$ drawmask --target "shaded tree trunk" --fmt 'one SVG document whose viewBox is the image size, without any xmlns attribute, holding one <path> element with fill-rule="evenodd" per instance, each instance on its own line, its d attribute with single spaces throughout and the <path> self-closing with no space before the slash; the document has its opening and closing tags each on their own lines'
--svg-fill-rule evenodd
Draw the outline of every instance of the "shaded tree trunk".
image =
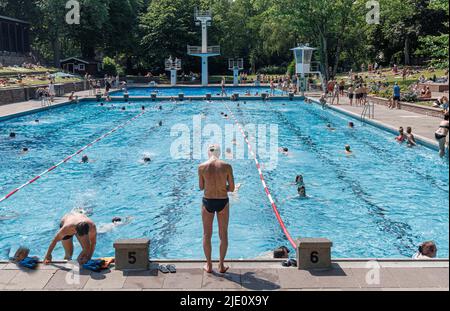
<svg viewBox="0 0 450 311">
<path fill-rule="evenodd" d="M 52 49 L 53 53 L 53 64 L 56 68 L 60 68 L 61 50 L 60 43 L 58 39 L 53 39 L 51 42 Z"/>
<path fill-rule="evenodd" d="M 406 36 L 404 44 L 404 64 L 406 65 L 410 65 L 410 41 L 409 36 Z"/>
<path fill-rule="evenodd" d="M 320 36 L 320 42 L 321 52 L 323 64 L 324 67 L 322 71 L 324 72 L 325 77 L 326 81 L 329 81 L 331 72 L 329 70 L 328 48 L 328 44 L 327 39 L 323 33 L 324 32 L 320 32 L 319 38 Z"/>
</svg>

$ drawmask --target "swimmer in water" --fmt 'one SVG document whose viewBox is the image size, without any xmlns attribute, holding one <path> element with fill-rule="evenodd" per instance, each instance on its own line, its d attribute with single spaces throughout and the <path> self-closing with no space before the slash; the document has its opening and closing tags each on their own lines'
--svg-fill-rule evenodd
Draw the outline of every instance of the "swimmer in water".
<svg viewBox="0 0 450 311">
<path fill-rule="evenodd" d="M 27 147 L 23 147 L 21 151 L 21 154 L 25 154 L 28 153 L 29 149 Z"/>
<path fill-rule="evenodd" d="M 141 109 L 142 110 L 144 111 L 145 110 L 145 106 L 142 106 Z"/>
<path fill-rule="evenodd" d="M 39 123 L 40 122 L 38 118 L 37 120 L 36 118 L 35 123 Z"/>
<path fill-rule="evenodd" d="M 279 152 L 285 155 L 289 155 L 289 149 L 286 147 L 281 147 L 283 148 L 279 148 Z"/>
<path fill-rule="evenodd" d="M 82 158 L 80 163 L 89 163 L 90 162 L 88 156 L 86 155 L 85 154 Z"/>
<path fill-rule="evenodd" d="M 91 207 L 87 206 L 83 206 L 79 207 L 73 208 L 72 213 L 79 214 L 81 214 L 89 217 L 93 215 L 94 213 L 94 209 Z"/>
<path fill-rule="evenodd" d="M 345 153 L 348 155 L 352 155 L 353 153 L 351 149 L 350 145 L 346 145 L 345 148 Z"/>
<path fill-rule="evenodd" d="M 304 185 L 304 179 L 302 175 L 297 175 L 295 180 L 295 184 L 299 187 Z"/>
<path fill-rule="evenodd" d="M 322 94 L 322 95 L 319 100 L 321 105 L 322 105 L 323 110 L 326 106 L 327 105 L 326 94 Z"/>
<path fill-rule="evenodd" d="M 302 175 L 297 175 L 296 178 L 295 183 L 297 187 L 297 191 L 300 197 L 306 197 L 306 190 L 303 177 Z"/>
<path fill-rule="evenodd" d="M 161 127 L 163 124 L 163 122 L 161 121 L 159 121 L 158 125 Z"/>
<path fill-rule="evenodd" d="M 237 145 L 237 142 L 235 138 L 230 142 L 234 145 Z"/>
<path fill-rule="evenodd" d="M 112 219 L 112 223 L 116 225 L 120 224 L 121 222 L 122 224 L 122 219 L 119 217 L 115 217 Z"/>
<path fill-rule="evenodd" d="M 230 194 L 234 196 L 238 195 L 238 192 L 242 185 L 243 184 L 238 183 L 236 184 L 235 185 L 235 190 Z"/>
<path fill-rule="evenodd" d="M 412 129 L 411 127 L 407 127 L 406 135 L 407 139 L 407 145 L 408 147 L 412 147 L 417 146 L 417 144 L 414 135 L 412 133 Z"/>
<path fill-rule="evenodd" d="M 349 122 L 348 124 L 349 128 L 353 128 L 352 129 L 354 128 L 354 123 L 353 122 Z"/>
<path fill-rule="evenodd" d="M 143 159 L 144 164 L 145 163 L 147 163 L 151 162 L 151 158 L 147 156 L 146 155 Z"/>
<path fill-rule="evenodd" d="M 231 148 L 226 148 L 226 150 L 225 155 L 227 159 L 233 159 L 233 154 Z"/>
<path fill-rule="evenodd" d="M 332 127 L 330 123 L 328 123 L 327 126 L 326 126 L 329 131 L 335 131 L 336 129 Z"/>
<path fill-rule="evenodd" d="M 399 135 L 395 138 L 397 142 L 402 143 L 406 140 L 407 140 L 407 137 L 404 132 L 404 128 L 402 127 L 400 127 L 399 130 Z"/>
<path fill-rule="evenodd" d="M 11 132 L 9 135 L 9 138 L 16 138 L 16 133 L 15 132 Z"/>
<path fill-rule="evenodd" d="M 124 111 L 127 109 L 124 107 L 122 107 L 121 110 Z"/>
<path fill-rule="evenodd" d="M 224 114 L 224 119 L 229 119 L 229 116 L 226 114 Z"/>
<path fill-rule="evenodd" d="M 100 106 L 102 106 L 103 108 L 104 104 L 103 101 L 102 103 L 101 101 Z"/>
<path fill-rule="evenodd" d="M 302 198 L 306 198 L 307 197 L 306 193 L 306 189 L 305 186 L 300 186 L 302 187 L 299 187 L 297 191 L 298 191 L 298 195 Z"/>
<path fill-rule="evenodd" d="M 159 106 L 158 109 L 161 110 L 163 109 L 162 106 Z"/>
<path fill-rule="evenodd" d="M 123 219 L 120 217 L 114 217 L 111 223 L 100 225 L 98 229 L 98 233 L 101 234 L 107 233 L 112 231 L 113 230 L 117 227 L 129 224 L 132 220 L 132 217 L 127 217 L 124 219 Z"/>
</svg>

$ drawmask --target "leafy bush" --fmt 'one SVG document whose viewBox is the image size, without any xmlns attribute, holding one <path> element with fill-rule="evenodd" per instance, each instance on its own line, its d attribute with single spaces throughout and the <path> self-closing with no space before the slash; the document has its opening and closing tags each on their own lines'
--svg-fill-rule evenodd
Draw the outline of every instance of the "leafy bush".
<svg viewBox="0 0 450 311">
<path fill-rule="evenodd" d="M 280 66 L 275 66 L 269 65 L 271 66 L 264 67 L 258 70 L 259 75 L 260 74 L 270 75 L 284 75 L 286 72 L 286 67 Z"/>
<path fill-rule="evenodd" d="M 287 69 L 287 73 L 289 76 L 293 76 L 296 72 L 296 63 L 295 59 L 288 65 Z"/>
<path fill-rule="evenodd" d="M 408 102 L 416 102 L 418 99 L 418 95 L 413 92 L 409 92 L 402 95 L 402 100 Z"/>
<path fill-rule="evenodd" d="M 114 59 L 107 57 L 106 56 L 103 60 L 102 69 L 103 67 L 103 72 L 108 75 L 116 75 L 118 74 L 123 75 L 125 72 L 124 68 L 118 64 L 116 62 Z"/>
</svg>

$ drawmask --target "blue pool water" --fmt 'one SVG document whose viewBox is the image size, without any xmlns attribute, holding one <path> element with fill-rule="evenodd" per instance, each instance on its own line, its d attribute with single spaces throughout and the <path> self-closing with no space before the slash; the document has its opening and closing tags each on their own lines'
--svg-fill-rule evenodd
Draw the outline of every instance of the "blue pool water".
<svg viewBox="0 0 450 311">
<path fill-rule="evenodd" d="M 85 151 L 94 162 L 80 165 L 80 155 L 0 204 L 0 259 L 7 259 L 8 250 L 22 244 L 30 246 L 33 254 L 43 256 L 64 214 L 78 208 L 89 210 L 100 231 L 96 256 L 114 256 L 113 243 L 117 238 L 151 238 L 151 256 L 155 258 L 180 258 L 199 259 L 203 257 L 200 206 L 202 194 L 198 189 L 197 168 L 201 159 L 173 159 L 170 150 L 176 136 L 171 136 L 172 126 L 181 124 L 193 130 L 193 116 L 203 115 L 202 124 L 217 124 L 220 129 L 233 122 L 220 116 L 226 109 L 222 102 L 194 101 L 190 103 L 151 102 L 115 103 L 115 110 L 110 103 L 103 108 L 92 102 L 71 106 L 0 122 L 0 197 L 122 122 L 138 114 L 142 105 L 147 106 L 147 114 Z M 279 145 L 290 148 L 289 156 L 280 155 L 276 169 L 266 169 L 273 160 L 262 157 L 264 175 L 286 225 L 293 237 L 327 237 L 334 242 L 333 257 L 369 257 L 392 258 L 412 256 L 421 241 L 436 240 L 440 257 L 448 257 L 449 215 L 449 160 L 441 160 L 434 151 L 421 146 L 411 150 L 395 142 L 391 134 L 356 121 L 356 129 L 347 128 L 348 118 L 335 112 L 302 102 L 277 102 L 268 104 L 258 101 L 245 103 L 228 103 L 241 124 L 278 124 Z M 262 187 L 253 159 L 232 160 L 236 182 L 243 183 L 238 195 L 231 196 L 230 246 L 229 258 L 255 258 L 281 245 L 288 245 Z M 292 184 L 297 174 L 304 174 L 308 199 L 296 199 L 296 187 Z M 109 225 L 114 216 L 131 217 L 130 224 L 112 229 Z M 345 144 L 351 145 L 355 155 L 348 157 L 342 152 Z M 57 246 L 53 258 L 63 259 L 63 247 Z M 218 253 L 218 238 L 215 226 L 214 255 Z M 148 165 L 140 161 L 145 154 L 154 160 Z M 19 153 L 23 145 L 31 149 L 25 156 Z M 10 131 L 17 132 L 17 138 L 12 140 L 7 137 Z M 329 121 L 337 131 L 328 131 L 325 127 Z M 208 143 L 207 131 L 203 134 L 202 143 Z M 128 106 L 125 112 L 116 108 L 122 105 Z M 156 110 L 156 105 L 163 105 L 163 111 Z M 40 124 L 33 123 L 38 117 Z"/>
<path fill-rule="evenodd" d="M 153 93 L 155 93 L 159 96 L 178 96 L 181 92 L 186 96 L 194 96 L 205 95 L 209 93 L 213 96 L 221 96 L 221 87 L 210 87 L 206 88 L 200 87 L 172 87 L 168 88 L 160 87 L 155 88 L 129 88 L 128 92 L 130 96 L 149 96 Z M 226 91 L 228 96 L 230 96 L 235 93 L 236 93 L 244 97 L 249 91 L 252 96 L 259 95 L 263 93 L 270 93 L 270 87 L 259 87 L 249 86 L 247 87 L 226 87 Z M 123 91 L 118 91 L 110 93 L 113 96 L 123 96 Z M 280 95 L 283 93 L 279 90 L 275 90 L 275 94 Z"/>
</svg>

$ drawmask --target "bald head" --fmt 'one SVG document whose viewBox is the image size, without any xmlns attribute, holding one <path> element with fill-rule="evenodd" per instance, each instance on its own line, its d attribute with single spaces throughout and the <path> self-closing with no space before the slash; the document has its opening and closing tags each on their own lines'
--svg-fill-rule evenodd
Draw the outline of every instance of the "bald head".
<svg viewBox="0 0 450 311">
<path fill-rule="evenodd" d="M 208 147 L 208 157 L 210 158 L 214 157 L 216 158 L 220 158 L 221 152 L 220 146 L 217 144 L 213 144 Z"/>
</svg>

